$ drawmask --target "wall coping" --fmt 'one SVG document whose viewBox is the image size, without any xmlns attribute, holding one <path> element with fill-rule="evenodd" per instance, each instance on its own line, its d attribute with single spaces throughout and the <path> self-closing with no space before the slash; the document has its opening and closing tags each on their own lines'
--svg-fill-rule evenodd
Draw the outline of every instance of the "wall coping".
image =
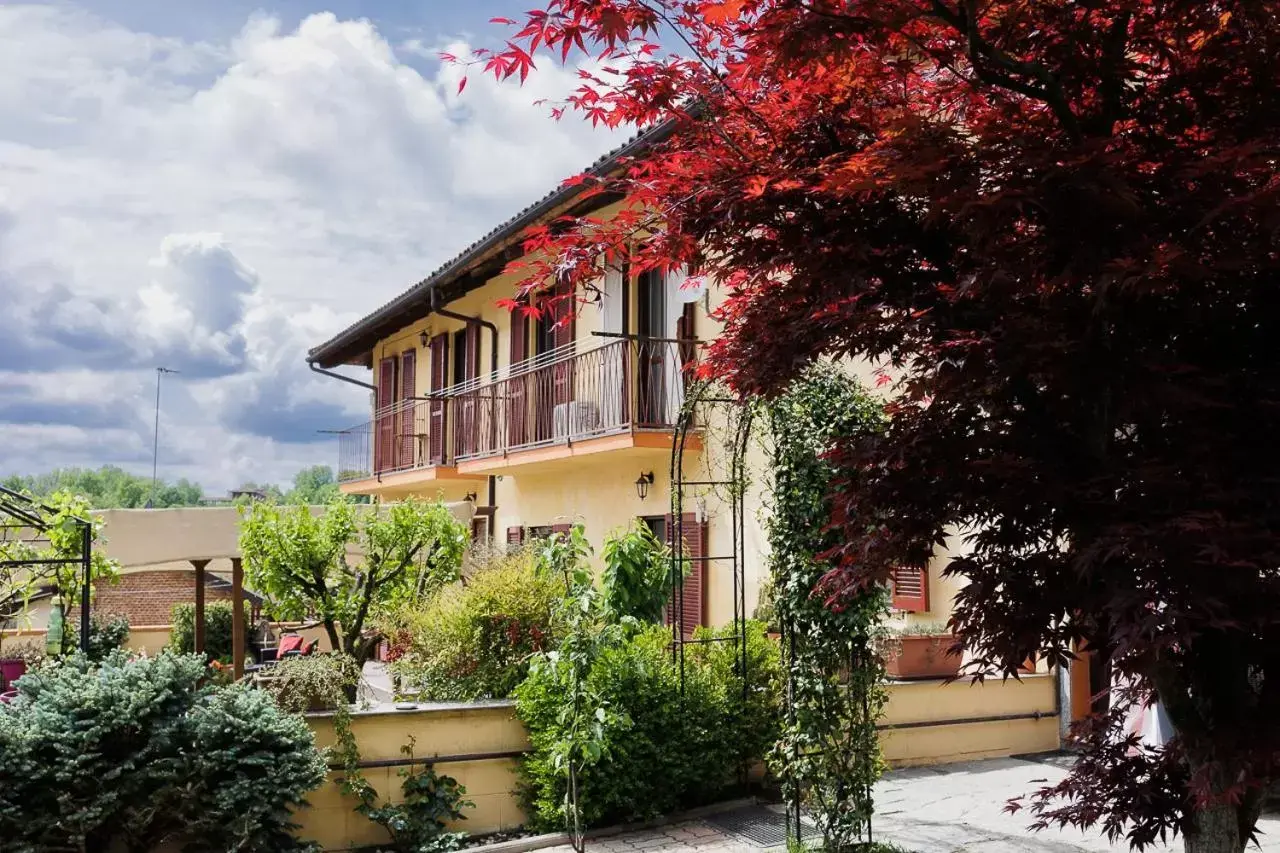
<svg viewBox="0 0 1280 853">
<path fill-rule="evenodd" d="M 353 708 L 350 713 L 352 718 L 387 716 L 401 716 L 463 713 L 488 710 L 514 710 L 516 704 L 514 700 L 502 699 L 500 700 L 482 700 L 471 702 L 416 703 L 414 708 L 399 709 L 392 703 L 381 703 L 369 708 Z M 335 711 L 319 711 L 305 714 L 307 719 L 328 719 L 335 715 Z"/>
</svg>

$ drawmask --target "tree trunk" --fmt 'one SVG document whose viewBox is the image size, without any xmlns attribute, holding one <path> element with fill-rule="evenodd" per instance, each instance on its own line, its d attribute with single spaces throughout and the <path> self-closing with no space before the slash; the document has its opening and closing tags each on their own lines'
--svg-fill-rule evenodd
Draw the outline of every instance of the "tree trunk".
<svg viewBox="0 0 1280 853">
<path fill-rule="evenodd" d="M 1241 837 L 1239 809 L 1229 804 L 1221 804 L 1194 812 L 1195 833 L 1187 835 L 1184 841 L 1185 853 L 1243 853 L 1246 839 Z"/>
</svg>

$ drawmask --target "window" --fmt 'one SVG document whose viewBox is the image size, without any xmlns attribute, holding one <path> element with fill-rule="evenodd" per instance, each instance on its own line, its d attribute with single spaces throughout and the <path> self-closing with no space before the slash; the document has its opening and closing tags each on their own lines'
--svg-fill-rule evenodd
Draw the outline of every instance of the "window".
<svg viewBox="0 0 1280 853">
<path fill-rule="evenodd" d="M 467 379 L 467 331 L 463 329 L 453 333 L 452 338 L 453 353 L 452 384 L 456 385 L 461 383 Z"/>
</svg>

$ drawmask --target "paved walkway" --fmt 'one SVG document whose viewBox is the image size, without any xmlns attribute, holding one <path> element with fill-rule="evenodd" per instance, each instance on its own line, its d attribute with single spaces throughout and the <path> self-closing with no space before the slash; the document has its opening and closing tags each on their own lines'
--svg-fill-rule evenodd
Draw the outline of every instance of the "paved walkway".
<svg viewBox="0 0 1280 853">
<path fill-rule="evenodd" d="M 1127 842 L 1111 845 L 1100 834 L 1069 831 L 1028 832 L 1026 814 L 1010 815 L 1003 812 L 1005 801 L 1062 778 L 1067 770 L 1054 764 L 1010 759 L 1000 759 L 928 768 L 916 768 L 889 773 L 876 788 L 875 838 L 892 842 L 913 853 L 1078 853 L 1084 851 L 1128 851 Z M 593 853 L 761 853 L 768 848 L 714 826 L 715 816 L 656 828 L 589 840 L 586 848 Z M 1263 818 L 1261 848 L 1266 853 L 1280 853 L 1280 814 Z M 571 853 L 566 845 L 546 849 L 543 853 Z M 1182 851 L 1180 839 L 1174 845 L 1149 849 Z"/>
</svg>

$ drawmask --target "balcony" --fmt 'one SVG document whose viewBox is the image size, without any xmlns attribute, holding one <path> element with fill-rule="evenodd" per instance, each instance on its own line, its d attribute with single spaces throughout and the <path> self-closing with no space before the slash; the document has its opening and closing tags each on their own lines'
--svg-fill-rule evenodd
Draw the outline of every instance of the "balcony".
<svg viewBox="0 0 1280 853">
<path fill-rule="evenodd" d="M 616 340 L 580 354 L 570 347 L 518 364 L 505 380 L 449 390 L 448 397 L 452 456 L 459 473 L 494 473 L 552 467 L 580 457 L 603 452 L 628 451 L 630 456 L 670 452 L 673 434 L 684 400 L 684 392 L 693 354 L 690 346 L 664 341 Z"/>
<path fill-rule="evenodd" d="M 439 438 L 433 442 L 431 437 L 446 435 L 443 428 L 447 410 L 446 399 L 403 401 L 379 410 L 372 420 L 339 432 L 339 455 L 338 480 L 343 491 L 356 494 L 407 489 L 456 480 L 483 480 L 483 475 L 460 474 L 444 454 L 446 442 Z"/>
<path fill-rule="evenodd" d="M 516 365 L 506 377 L 494 382 L 476 381 L 454 386 L 427 400 L 406 401 L 379 411 L 373 420 L 339 433 L 339 480 L 345 491 L 358 492 L 423 486 L 450 480 L 476 480 L 504 472 L 547 470 L 605 451 L 626 456 L 654 457 L 669 455 L 692 359 L 690 347 L 672 342 L 616 340 L 585 352 L 577 353 L 572 345 Z M 700 447 L 692 434 L 686 448 Z"/>
</svg>

